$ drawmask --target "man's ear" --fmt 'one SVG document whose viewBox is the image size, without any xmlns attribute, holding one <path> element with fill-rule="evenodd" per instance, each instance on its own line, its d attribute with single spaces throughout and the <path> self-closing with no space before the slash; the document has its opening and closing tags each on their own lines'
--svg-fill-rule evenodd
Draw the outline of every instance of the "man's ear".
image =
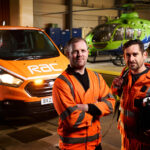
<svg viewBox="0 0 150 150">
<path fill-rule="evenodd" d="M 123 57 L 125 61 L 125 53 L 123 53 Z"/>
<path fill-rule="evenodd" d="M 144 59 L 147 59 L 148 55 L 148 52 L 146 51 L 144 51 L 143 55 Z"/>
<path fill-rule="evenodd" d="M 69 56 L 67 48 L 65 46 L 64 50 L 64 54 L 67 58 Z"/>
<path fill-rule="evenodd" d="M 69 57 L 69 53 L 70 52 L 66 51 L 65 54 L 68 59 Z"/>
</svg>

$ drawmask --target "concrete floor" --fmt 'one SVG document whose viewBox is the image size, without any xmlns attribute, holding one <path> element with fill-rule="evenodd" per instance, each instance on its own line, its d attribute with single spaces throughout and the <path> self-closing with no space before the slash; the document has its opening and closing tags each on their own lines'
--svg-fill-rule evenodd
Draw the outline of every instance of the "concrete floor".
<svg viewBox="0 0 150 150">
<path fill-rule="evenodd" d="M 57 133 L 57 127 L 58 117 L 56 117 L 40 122 L 32 122 L 25 125 L 21 125 L 20 126 L 18 122 L 11 122 L 1 125 L 0 123 L 0 150 L 58 150 L 58 145 L 59 137 Z M 118 130 L 117 129 L 117 124 L 116 117 L 114 118 L 113 119 L 113 115 L 109 115 L 102 118 L 101 117 L 102 135 L 102 146 L 103 150 L 120 150 L 120 135 Z M 22 120 L 24 123 L 28 120 Z"/>
<path fill-rule="evenodd" d="M 86 67 L 90 69 L 94 70 L 100 73 L 104 73 L 108 74 L 119 75 L 121 71 L 123 68 L 123 67 L 116 66 L 110 61 L 108 62 L 101 62 L 91 63 L 87 62 Z"/>
</svg>

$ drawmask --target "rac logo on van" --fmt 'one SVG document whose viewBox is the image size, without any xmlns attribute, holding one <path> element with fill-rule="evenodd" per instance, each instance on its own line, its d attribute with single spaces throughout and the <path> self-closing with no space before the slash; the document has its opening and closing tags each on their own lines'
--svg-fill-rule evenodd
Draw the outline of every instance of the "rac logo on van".
<svg viewBox="0 0 150 150">
<path fill-rule="evenodd" d="M 55 63 L 51 63 L 53 64 L 46 64 L 32 65 L 27 67 L 32 74 L 34 74 L 38 72 L 38 73 L 45 72 L 59 71 L 62 71 L 61 67 L 60 69 L 57 68 L 56 70 L 55 66 L 59 65 Z"/>
</svg>

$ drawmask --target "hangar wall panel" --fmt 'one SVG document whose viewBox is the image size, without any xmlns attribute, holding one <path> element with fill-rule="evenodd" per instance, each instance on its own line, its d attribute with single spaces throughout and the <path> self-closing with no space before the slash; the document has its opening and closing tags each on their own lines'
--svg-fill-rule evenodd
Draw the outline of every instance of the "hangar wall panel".
<svg viewBox="0 0 150 150">
<path fill-rule="evenodd" d="M 58 15 L 44 16 L 44 17 L 41 15 L 34 15 L 34 25 L 35 27 L 39 27 L 44 29 L 49 23 L 52 24 L 58 24 L 58 27 L 63 29 L 64 28 L 65 28 L 64 24 L 65 26 L 65 16 L 63 15 Z"/>
<path fill-rule="evenodd" d="M 65 4 L 65 1 L 67 0 L 34 0 L 34 2 L 40 2 L 44 3 L 57 4 Z M 75 0 L 75 1 L 76 1 L 77 0 Z"/>
<path fill-rule="evenodd" d="M 33 26 L 33 0 L 10 0 L 10 25 L 13 26 Z"/>
<path fill-rule="evenodd" d="M 33 0 L 19 0 L 20 8 L 19 6 L 20 10 L 20 25 L 23 26 L 33 26 Z"/>
<path fill-rule="evenodd" d="M 150 9 L 146 9 L 146 11 L 144 10 L 140 10 L 138 11 L 139 15 L 140 18 L 150 20 L 150 14 L 149 16 L 150 12 Z"/>
<path fill-rule="evenodd" d="M 115 6 L 114 5 L 114 0 L 84 0 L 85 1 L 79 0 L 74 0 L 73 3 L 73 5 L 84 6 L 92 7 L 97 8 L 107 8 Z M 88 1 L 88 3 L 86 2 Z"/>
<path fill-rule="evenodd" d="M 64 29 L 66 25 L 65 19 L 66 15 L 67 7 L 65 4 L 64 0 L 56 0 L 56 2 L 55 2 L 52 0 L 34 0 L 33 8 L 34 14 L 34 26 L 42 28 L 45 28 L 45 25 L 49 23 L 59 24 L 58 25 L 58 27 L 62 29 Z M 73 12 L 73 28 L 88 27 L 94 27 L 99 24 L 98 23 L 99 16 L 117 16 L 118 14 L 116 10 L 96 10 L 94 11 L 92 10 L 96 8 L 86 7 L 81 6 L 81 4 L 82 0 L 81 0 L 77 2 L 76 0 L 74 1 L 73 2 L 73 11 L 77 11 L 78 12 Z M 110 4 L 111 5 L 113 5 L 113 1 L 112 0 L 104 0 L 110 3 L 107 5 L 103 5 L 99 2 L 103 1 L 104 2 L 103 0 L 90 0 L 89 3 L 89 5 L 94 4 L 94 7 L 99 5 L 99 7 L 109 7 Z M 81 10 L 88 10 L 86 11 L 79 11 Z M 75 5 L 76 3 L 76 7 Z"/>
<path fill-rule="evenodd" d="M 65 22 L 64 23 L 65 19 L 65 15 L 66 14 L 62 13 L 66 11 L 66 6 L 64 5 L 55 4 L 42 1 L 39 0 L 37 1 L 34 0 L 34 7 L 33 11 L 34 15 L 34 26 L 42 28 L 45 28 L 46 24 L 50 23 L 55 24 L 59 24 L 57 25 L 61 28 L 64 28 Z"/>
<path fill-rule="evenodd" d="M 20 15 L 19 6 L 19 0 L 10 0 L 10 25 L 15 26 L 20 24 L 20 20 L 19 13 Z"/>
</svg>

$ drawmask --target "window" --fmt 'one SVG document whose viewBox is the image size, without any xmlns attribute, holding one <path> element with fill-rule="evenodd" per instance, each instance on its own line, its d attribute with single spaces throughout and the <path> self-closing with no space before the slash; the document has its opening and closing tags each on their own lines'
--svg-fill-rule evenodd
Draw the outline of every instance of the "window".
<svg viewBox="0 0 150 150">
<path fill-rule="evenodd" d="M 105 42 L 110 40 L 112 36 L 114 30 L 117 25 L 118 24 L 104 24 L 106 25 L 101 25 L 94 29 L 93 34 L 94 35 L 92 41 L 95 42 Z"/>
<path fill-rule="evenodd" d="M 119 41 L 124 39 L 124 28 L 118 28 L 115 33 L 114 36 L 113 41 Z"/>
<path fill-rule="evenodd" d="M 59 56 L 59 53 L 56 48 L 46 35 L 41 31 L 33 30 L 1 30 L 0 33 L 0 49 L 1 55 L 0 53 L 0 58 L 5 59 L 11 59 L 9 60 L 17 59 L 21 60 L 26 59 L 33 59 L 53 57 Z"/>
<path fill-rule="evenodd" d="M 134 38 L 134 29 L 130 28 L 126 28 L 125 37 L 125 39 L 129 40 Z"/>
<path fill-rule="evenodd" d="M 139 39 L 142 33 L 141 29 L 137 29 L 137 39 Z"/>
</svg>

